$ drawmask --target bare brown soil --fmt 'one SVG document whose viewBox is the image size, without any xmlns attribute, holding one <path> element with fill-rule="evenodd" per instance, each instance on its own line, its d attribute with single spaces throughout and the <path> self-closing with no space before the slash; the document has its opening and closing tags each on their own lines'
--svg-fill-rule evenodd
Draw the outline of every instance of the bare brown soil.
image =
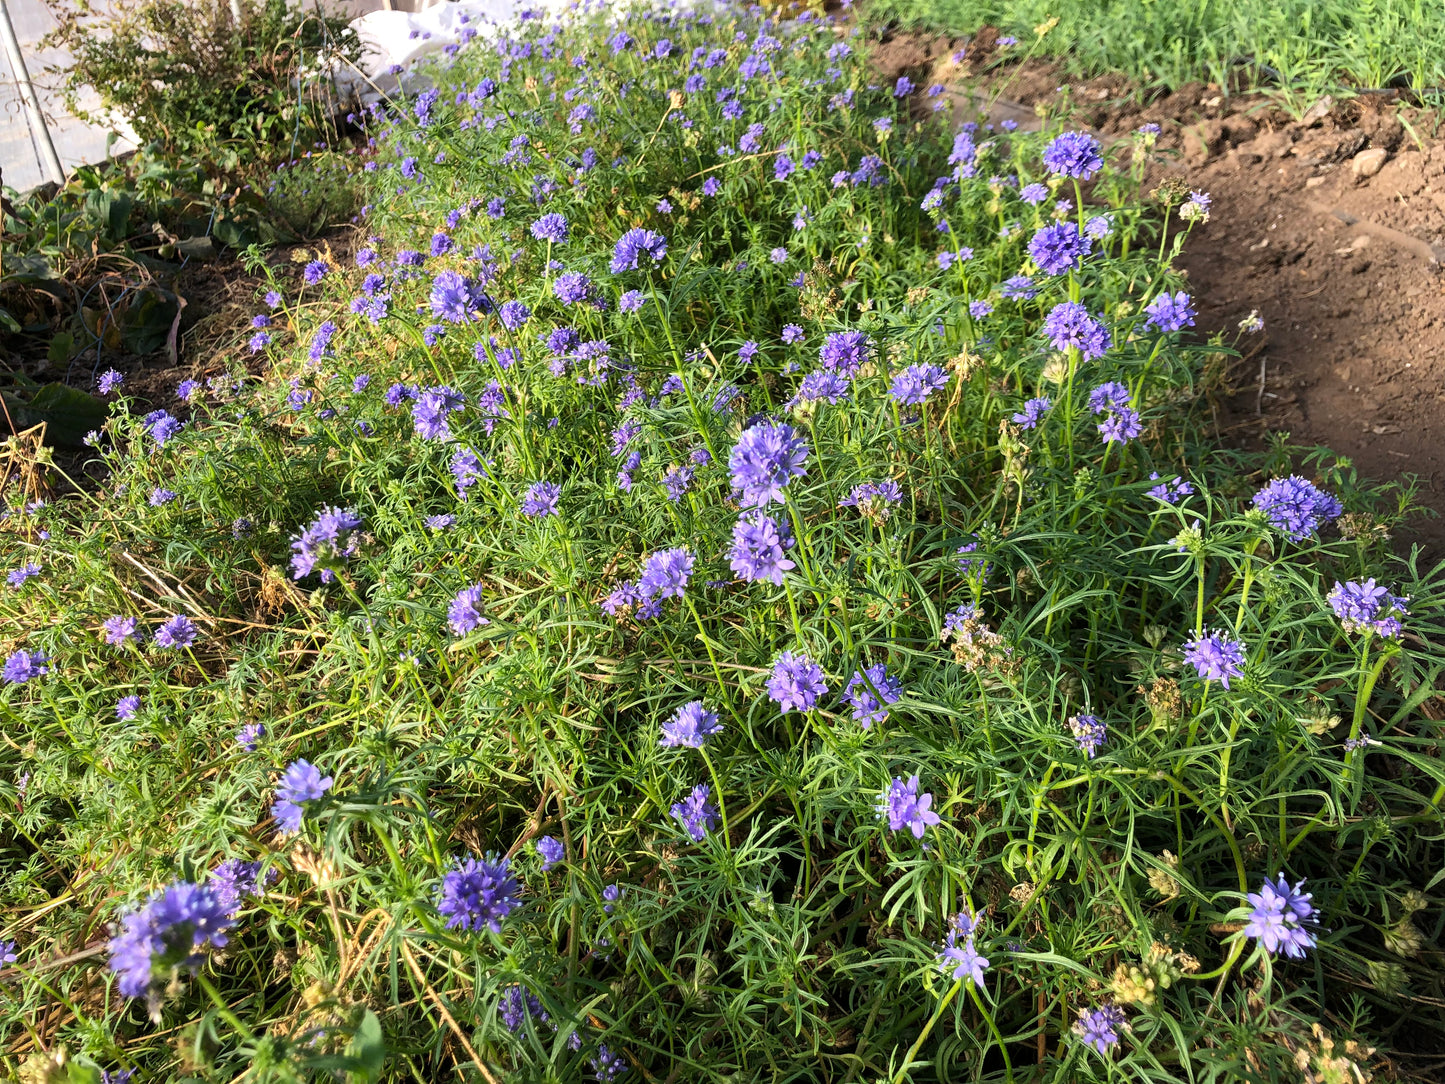
<svg viewBox="0 0 1445 1084">
<path fill-rule="evenodd" d="M 1118 75 L 1070 81 L 1058 64 L 1041 61 L 992 66 L 992 33 L 984 30 L 971 41 L 962 67 L 949 59 L 963 41 L 902 35 L 877 46 L 873 60 L 887 78 L 906 73 L 919 83 L 944 82 L 966 108 L 1028 121 L 1039 103 L 1071 111 L 1075 121 L 1105 136 L 1125 136 L 1148 121 L 1163 129 L 1150 168 L 1151 185 L 1173 175 L 1213 196 L 1212 220 L 1194 232 L 1180 261 L 1201 314 L 1200 331 L 1233 330 L 1254 310 L 1263 317 L 1266 332 L 1231 374 L 1233 393 L 1221 405 L 1225 440 L 1256 446 L 1271 432 L 1287 432 L 1294 444 L 1323 445 L 1351 459 L 1363 477 L 1386 480 L 1418 475 L 1422 505 L 1445 514 L 1445 274 L 1445 145 L 1433 138 L 1439 119 L 1382 96 L 1320 103 L 1298 122 L 1262 94 L 1227 95 L 1217 86 L 1190 84 L 1167 94 L 1142 92 Z M 1445 558 L 1445 518 L 1421 516 L 1398 541 L 1421 544 L 1430 558 Z"/>
</svg>

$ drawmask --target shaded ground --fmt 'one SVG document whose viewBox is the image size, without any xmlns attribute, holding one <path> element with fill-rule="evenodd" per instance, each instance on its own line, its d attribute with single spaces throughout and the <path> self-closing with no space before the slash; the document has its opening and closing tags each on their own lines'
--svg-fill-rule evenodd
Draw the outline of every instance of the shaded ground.
<svg viewBox="0 0 1445 1084">
<path fill-rule="evenodd" d="M 1120 76 L 1104 76 L 1068 85 L 1059 65 L 1043 61 L 990 67 L 993 34 L 985 29 L 970 44 L 962 66 L 949 59 L 965 42 L 903 34 L 876 47 L 875 62 L 887 77 L 908 73 L 916 82 L 970 85 L 1025 107 L 1012 113 L 1027 122 L 1035 104 L 1068 98 L 1080 122 L 1104 135 L 1126 135 L 1146 121 L 1162 128 L 1151 171 L 1151 186 L 1172 175 L 1213 196 L 1212 220 L 1196 231 L 1181 261 L 1201 312 L 1201 330 L 1233 329 L 1256 309 L 1267 330 L 1232 374 L 1234 393 L 1221 407 L 1226 438 L 1253 445 L 1271 431 L 1287 431 L 1295 443 L 1325 445 L 1352 459 L 1362 475 L 1380 480 L 1418 475 L 1421 503 L 1445 514 L 1445 277 L 1437 260 L 1445 253 L 1445 144 L 1432 139 L 1438 120 L 1378 95 L 1337 103 L 1325 100 L 1298 122 L 1261 95 L 1226 96 L 1218 86 L 1187 85 L 1170 94 L 1139 92 Z M 1431 558 L 1445 558 L 1445 518 L 1421 518 L 1404 542 L 1419 542 Z"/>
</svg>

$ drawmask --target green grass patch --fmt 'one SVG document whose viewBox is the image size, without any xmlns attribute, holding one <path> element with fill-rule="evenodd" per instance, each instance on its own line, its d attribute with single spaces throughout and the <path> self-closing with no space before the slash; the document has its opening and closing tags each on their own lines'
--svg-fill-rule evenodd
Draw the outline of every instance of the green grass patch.
<svg viewBox="0 0 1445 1084">
<path fill-rule="evenodd" d="M 1145 85 L 1177 86 L 1196 79 L 1224 86 L 1273 90 L 1295 109 L 1306 107 L 1326 92 L 1366 88 L 1402 87 L 1433 96 L 1445 88 L 1445 25 L 1434 6 L 1421 0 L 1284 0 L 1218 0 L 1202 4 L 1176 0 L 888 0 L 873 0 L 866 9 L 869 20 L 965 36 L 988 24 L 1020 40 L 1019 51 L 1035 42 L 1036 29 L 1055 16 L 1060 22 L 1042 41 L 1040 55 L 1062 58 L 1074 72 L 1087 75 L 1119 70 Z"/>
</svg>

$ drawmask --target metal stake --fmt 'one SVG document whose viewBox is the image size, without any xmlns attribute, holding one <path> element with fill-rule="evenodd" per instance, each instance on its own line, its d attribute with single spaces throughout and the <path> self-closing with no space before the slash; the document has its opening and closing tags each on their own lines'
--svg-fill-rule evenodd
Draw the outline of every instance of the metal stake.
<svg viewBox="0 0 1445 1084">
<path fill-rule="evenodd" d="M 50 135 L 38 97 L 30 78 L 5 0 L 0 0 L 0 34 L 28 116 L 32 137 L 35 138 L 52 181 L 61 186 L 65 184 L 65 173 Z"/>
</svg>

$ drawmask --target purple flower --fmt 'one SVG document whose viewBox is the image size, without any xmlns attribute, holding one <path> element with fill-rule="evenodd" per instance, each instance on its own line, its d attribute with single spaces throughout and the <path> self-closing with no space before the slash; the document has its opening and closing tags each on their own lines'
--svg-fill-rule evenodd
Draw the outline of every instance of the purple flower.
<svg viewBox="0 0 1445 1084">
<path fill-rule="evenodd" d="M 667 241 L 659 233 L 639 227 L 634 227 L 625 232 L 616 243 L 609 267 L 613 274 L 619 274 L 627 270 L 638 269 L 640 257 L 646 255 L 654 264 L 660 263 L 667 252 Z"/>
<path fill-rule="evenodd" d="M 239 859 L 228 859 L 217 865 L 211 872 L 205 886 L 210 889 L 227 914 L 233 917 L 247 897 L 262 895 L 265 885 L 259 878 L 261 862 L 249 862 Z"/>
<path fill-rule="evenodd" d="M 1317 943 L 1315 935 L 1310 928 L 1316 924 L 1311 894 L 1301 892 L 1303 880 L 1291 887 L 1281 872 L 1273 883 L 1267 877 L 1259 893 L 1247 893 L 1247 900 L 1253 906 L 1242 933 L 1246 937 L 1258 939 L 1265 951 L 1273 955 L 1282 952 L 1290 958 L 1300 959 Z"/>
<path fill-rule="evenodd" d="M 890 385 L 889 394 L 900 405 L 921 405 L 936 391 L 946 386 L 949 379 L 948 372 L 933 363 L 916 363 L 895 374 Z"/>
<path fill-rule="evenodd" d="M 796 564 L 786 558 L 785 552 L 792 544 L 791 535 L 773 519 L 760 513 L 741 516 L 735 524 L 729 567 L 743 580 L 753 582 L 762 581 L 782 585 L 784 573 L 794 568 Z"/>
<path fill-rule="evenodd" d="M 660 744 L 665 747 L 683 747 L 701 749 L 708 738 L 722 730 L 717 713 L 705 710 L 702 700 L 697 700 L 684 705 L 677 710 L 670 719 L 662 724 Z"/>
<path fill-rule="evenodd" d="M 49 672 L 49 657 L 40 652 L 31 652 L 21 648 L 6 658 L 3 669 L 0 674 L 8 684 L 22 684 L 34 678 L 42 676 Z"/>
<path fill-rule="evenodd" d="M 784 502 L 784 489 L 792 479 L 807 474 L 805 465 L 809 452 L 806 442 L 791 426 L 784 423 L 761 422 L 743 431 L 730 454 L 729 463 L 732 486 L 741 493 L 743 507 L 759 507 Z"/>
<path fill-rule="evenodd" d="M 158 446 L 162 447 L 184 427 L 184 423 L 175 418 L 163 409 L 150 412 L 143 417 L 143 424 L 156 442 Z"/>
<path fill-rule="evenodd" d="M 265 735 L 264 725 L 260 723 L 248 723 L 237 732 L 236 740 L 241 749 L 246 752 L 254 752 Z"/>
<path fill-rule="evenodd" d="M 18 961 L 17 945 L 14 940 L 6 939 L 8 940 L 0 940 L 0 964 L 8 964 Z"/>
<path fill-rule="evenodd" d="M 900 76 L 896 82 L 893 91 L 894 98 L 904 98 L 914 91 L 914 83 L 906 76 Z"/>
<path fill-rule="evenodd" d="M 99 375 L 97 382 L 97 389 L 101 395 L 107 395 L 122 385 L 124 378 L 122 374 L 113 369 L 109 369 Z"/>
<path fill-rule="evenodd" d="M 543 215 L 531 224 L 530 231 L 537 240 L 558 244 L 566 243 L 569 233 L 569 226 L 564 216 L 555 212 Z"/>
<path fill-rule="evenodd" d="M 804 712 L 812 710 L 816 705 L 820 696 L 827 692 L 821 667 L 804 653 L 796 655 L 785 651 L 775 660 L 768 684 L 769 697 L 780 706 L 781 712 L 797 711 Z"/>
<path fill-rule="evenodd" d="M 1126 443 L 1140 435 L 1142 428 L 1138 413 L 1126 406 L 1110 416 L 1096 427 L 1105 443 L 1117 442 Z"/>
<path fill-rule="evenodd" d="M 654 552 L 645 560 L 638 582 L 638 589 L 644 598 L 682 597 L 694 566 L 694 559 L 687 547 L 678 547 Z"/>
<path fill-rule="evenodd" d="M 969 303 L 969 311 L 972 318 L 976 320 L 980 320 L 988 316 L 993 312 L 994 306 L 989 302 L 985 300 L 976 300 Z"/>
<path fill-rule="evenodd" d="M 1255 508 L 1261 511 L 1269 522 L 1294 542 L 1316 534 L 1319 528 L 1339 517 L 1343 511 L 1343 506 L 1334 496 L 1320 489 L 1301 477 L 1293 475 L 1285 478 L 1272 480 L 1254 495 L 1252 502 Z"/>
<path fill-rule="evenodd" d="M 456 635 L 461 636 L 490 623 L 489 619 L 482 615 L 479 608 L 481 604 L 483 593 L 483 585 L 479 583 L 462 589 L 452 600 L 448 609 L 448 624 Z"/>
<path fill-rule="evenodd" d="M 189 402 L 201 389 L 201 382 L 191 379 L 181 381 L 177 386 L 176 391 L 176 396 L 183 401 Z"/>
<path fill-rule="evenodd" d="M 10 571 L 7 575 L 7 581 L 11 587 L 20 588 L 29 579 L 40 574 L 43 566 L 35 562 L 29 562 L 24 565 Z"/>
<path fill-rule="evenodd" d="M 226 932 L 235 922 L 223 904 L 209 888 L 185 882 L 176 882 L 152 897 L 144 906 L 121 917 L 118 933 L 108 943 L 110 970 L 117 972 L 119 992 L 128 997 L 144 996 L 165 985 L 175 970 L 198 966 L 200 949 L 208 945 L 221 949 L 229 942 Z"/>
<path fill-rule="evenodd" d="M 1111 1050 L 1120 1040 L 1119 1032 L 1128 1029 L 1126 1017 L 1120 1008 L 1111 1002 L 1090 1010 L 1080 1010 L 1078 1018 L 1072 1028 L 1075 1035 L 1101 1055 L 1108 1056 Z"/>
<path fill-rule="evenodd" d="M 564 304 L 576 304 L 586 302 L 592 295 L 593 290 L 591 281 L 585 274 L 578 272 L 568 272 L 558 276 L 553 283 L 553 293 Z"/>
<path fill-rule="evenodd" d="M 1047 186 L 1037 182 L 1033 182 L 1022 187 L 1019 191 L 1019 195 L 1022 200 L 1032 205 L 1037 205 L 1049 197 L 1050 193 Z"/>
<path fill-rule="evenodd" d="M 1036 428 L 1043 414 L 1051 408 L 1051 400 L 1047 397 L 1031 398 L 1024 403 L 1022 412 L 1012 414 L 1012 421 L 1023 429 L 1032 429 Z"/>
<path fill-rule="evenodd" d="M 160 625 L 154 633 L 154 642 L 162 648 L 175 649 L 189 647 L 197 638 L 198 630 L 192 621 L 183 614 L 173 616 Z"/>
<path fill-rule="evenodd" d="M 1051 275 L 1061 274 L 1080 266 L 1092 250 L 1092 240 L 1081 233 L 1073 222 L 1058 222 L 1040 228 L 1032 237 L 1028 246 L 1029 254 L 1034 263 L 1043 273 Z"/>
<path fill-rule="evenodd" d="M 276 291 L 272 290 L 267 292 L 264 296 L 264 303 L 270 308 L 274 309 L 280 306 L 284 300 L 283 295 Z"/>
<path fill-rule="evenodd" d="M 328 584 L 334 580 L 334 568 L 359 551 L 359 531 L 363 524 L 363 518 L 352 510 L 326 506 L 317 516 L 290 544 L 294 552 L 291 561 L 293 579 L 299 580 L 319 568 L 321 581 Z"/>
<path fill-rule="evenodd" d="M 619 298 L 618 307 L 620 312 L 637 312 L 646 304 L 647 296 L 636 290 L 628 290 Z"/>
<path fill-rule="evenodd" d="M 1183 291 L 1179 291 L 1172 296 L 1166 292 L 1159 295 L 1145 307 L 1144 312 L 1149 315 L 1145 323 L 1145 327 L 1153 327 L 1164 333 L 1175 332 L 1194 325 L 1196 313 L 1192 306 L 1191 296 Z"/>
<path fill-rule="evenodd" d="M 824 369 L 851 377 L 855 376 L 867 359 L 868 338 L 864 333 L 853 331 L 830 333 L 820 349 L 820 361 Z"/>
<path fill-rule="evenodd" d="M 842 373 L 825 370 L 817 370 L 807 375 L 800 383 L 795 398 L 794 403 L 810 403 L 824 401 L 834 404 L 848 397 L 851 385 L 848 377 Z"/>
<path fill-rule="evenodd" d="M 861 672 L 855 671 L 843 694 L 853 709 L 852 716 L 866 730 L 873 724 L 885 722 L 889 716 L 886 706 L 895 703 L 900 699 L 902 691 L 901 682 L 887 674 L 886 665 L 882 663 L 866 668 Z"/>
<path fill-rule="evenodd" d="M 1184 644 L 1184 660 L 1194 667 L 1200 679 L 1206 681 L 1219 681 L 1226 690 L 1230 688 L 1231 679 L 1239 677 L 1244 673 L 1245 649 L 1243 642 L 1231 639 L 1222 632 L 1206 633 Z"/>
<path fill-rule="evenodd" d="M 1065 132 L 1056 137 L 1044 150 L 1042 157 L 1045 166 L 1052 174 L 1087 180 L 1104 167 L 1101 144 L 1094 137 L 1084 132 Z"/>
<path fill-rule="evenodd" d="M 140 709 L 141 703 L 141 697 L 135 693 L 120 698 L 115 707 L 115 714 L 118 721 L 126 721 L 134 717 Z"/>
<path fill-rule="evenodd" d="M 524 515 L 531 517 L 543 517 L 558 515 L 557 502 L 560 496 L 560 485 L 553 482 L 539 481 L 530 485 L 525 494 L 521 509 Z"/>
<path fill-rule="evenodd" d="M 702 188 L 703 196 L 710 197 L 716 196 L 721 187 L 721 181 L 716 177 L 710 176 L 704 182 Z"/>
<path fill-rule="evenodd" d="M 308 263 L 304 269 L 303 276 L 305 283 L 309 285 L 316 285 L 323 279 L 329 269 L 328 265 L 323 261 L 317 260 Z"/>
<path fill-rule="evenodd" d="M 535 844 L 536 851 L 542 860 L 541 870 L 545 872 L 564 860 L 565 852 L 562 842 L 550 836 L 542 836 Z"/>
<path fill-rule="evenodd" d="M 1373 577 L 1362 583 L 1352 581 L 1344 583 L 1337 581 L 1326 599 L 1347 632 L 1373 632 L 1385 638 L 1398 638 L 1404 629 L 1399 617 L 1408 615 L 1407 598 L 1395 596 L 1382 586 L 1378 586 Z"/>
<path fill-rule="evenodd" d="M 1194 487 L 1179 476 L 1175 476 L 1172 480 L 1161 482 L 1147 491 L 1146 495 L 1163 501 L 1172 505 L 1177 503 L 1185 497 L 1194 494 Z M 1161 476 L 1156 472 L 1151 472 L 1150 481 L 1158 481 Z"/>
<path fill-rule="evenodd" d="M 680 466 L 672 463 L 665 471 L 662 480 L 669 502 L 678 503 L 686 493 L 695 476 L 695 468 L 688 466 Z"/>
<path fill-rule="evenodd" d="M 627 1071 L 627 1066 L 621 1053 L 611 1051 L 605 1043 L 599 1043 L 596 1056 L 589 1060 L 590 1067 L 598 1084 L 610 1084 Z"/>
<path fill-rule="evenodd" d="M 1089 758 L 1093 758 L 1106 739 L 1106 726 L 1097 716 L 1086 714 L 1079 714 L 1068 719 L 1068 726 L 1081 751 Z"/>
<path fill-rule="evenodd" d="M 919 776 L 915 774 L 906 781 L 898 777 L 893 778 L 891 785 L 882 792 L 877 810 L 881 818 L 886 816 L 891 830 L 897 831 L 908 828 L 916 839 L 922 839 L 927 827 L 941 823 L 940 815 L 931 811 L 933 796 L 929 792 L 919 793 Z"/>
<path fill-rule="evenodd" d="M 521 328 L 531 316 L 531 311 L 523 302 L 512 300 L 502 304 L 498 311 L 498 316 L 505 327 L 509 330 L 515 331 Z"/>
<path fill-rule="evenodd" d="M 277 823 L 279 831 L 292 833 L 300 831 L 305 810 L 301 803 L 318 800 L 333 786 L 333 776 L 322 777 L 318 768 L 303 759 L 298 759 L 288 766 L 277 786 L 271 812 Z"/>
<path fill-rule="evenodd" d="M 1088 361 L 1102 356 L 1112 346 L 1112 340 L 1109 332 L 1100 321 L 1091 316 L 1083 304 L 1076 302 L 1061 302 L 1052 309 L 1045 318 L 1043 329 L 1054 348 L 1061 351 L 1073 348 L 1079 349 L 1082 360 Z"/>
<path fill-rule="evenodd" d="M 498 1010 L 504 1024 L 510 1032 L 515 1034 L 522 1026 L 525 1020 L 530 1017 L 542 1023 L 549 1022 L 549 1014 L 544 1010 L 540 1001 L 530 990 L 519 984 L 506 987 Z"/>
<path fill-rule="evenodd" d="M 982 989 L 986 972 L 991 962 L 978 953 L 975 944 L 975 934 L 979 924 L 977 919 L 966 910 L 950 917 L 949 926 L 942 949 L 937 958 L 940 969 L 956 980 L 966 979 Z"/>
<path fill-rule="evenodd" d="M 789 323 L 784 326 L 781 333 L 781 340 L 786 344 L 794 344 L 802 341 L 805 335 L 803 328 L 798 325 Z"/>
<path fill-rule="evenodd" d="M 746 364 L 751 361 L 757 354 L 759 350 L 759 345 L 756 341 L 748 340 L 741 345 L 738 351 L 738 360 Z"/>
<path fill-rule="evenodd" d="M 1037 296 L 1037 291 L 1034 287 L 1033 280 L 1027 275 L 1015 275 L 1006 280 L 1000 287 L 1000 294 L 1004 299 L 1017 300 L 1030 300 Z"/>
<path fill-rule="evenodd" d="M 452 436 L 448 422 L 449 415 L 465 408 L 465 399 L 460 393 L 447 386 L 429 387 L 421 392 L 413 403 L 412 416 L 416 435 L 427 440 L 447 440 Z"/>
<path fill-rule="evenodd" d="M 686 798 L 670 807 L 671 815 L 680 822 L 690 838 L 695 842 L 701 842 L 710 829 L 716 827 L 720 820 L 717 809 L 710 801 L 710 787 L 706 785 L 698 785 Z"/>
<path fill-rule="evenodd" d="M 518 905 L 519 884 L 511 873 L 507 857 L 498 858 L 494 852 L 488 852 L 481 861 L 469 855 L 465 860 L 458 860 L 443 877 L 437 908 L 438 912 L 446 918 L 446 929 L 489 930 L 494 933 L 501 933 L 501 923 Z"/>
<path fill-rule="evenodd" d="M 480 479 L 487 476 L 486 470 L 478 456 L 471 449 L 463 447 L 455 451 L 449 464 L 449 469 L 453 476 L 459 500 L 467 500 L 467 490 Z"/>
<path fill-rule="evenodd" d="M 469 280 L 456 271 L 442 271 L 433 280 L 429 301 L 430 311 L 437 318 L 451 324 L 465 323 L 480 314 L 490 310 L 490 302 L 480 285 Z"/>
</svg>

